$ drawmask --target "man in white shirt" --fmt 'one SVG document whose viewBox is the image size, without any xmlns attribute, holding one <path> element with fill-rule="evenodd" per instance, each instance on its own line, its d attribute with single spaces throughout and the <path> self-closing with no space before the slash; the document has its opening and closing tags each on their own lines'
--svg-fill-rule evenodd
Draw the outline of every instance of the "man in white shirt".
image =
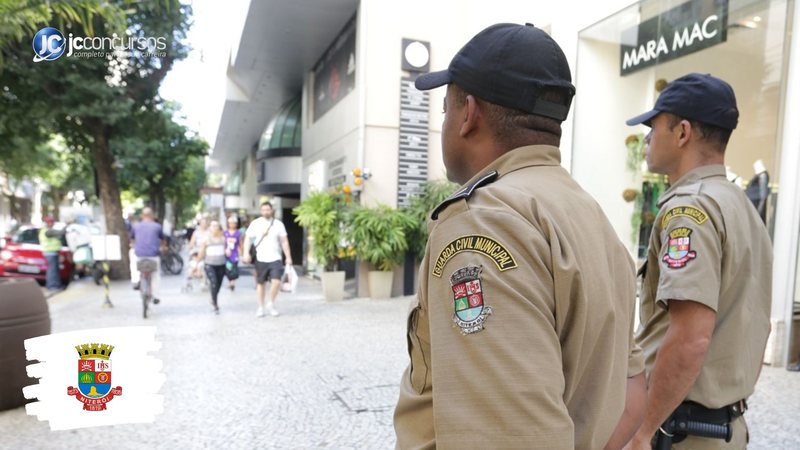
<svg viewBox="0 0 800 450">
<path fill-rule="evenodd" d="M 286 258 L 286 265 L 293 265 L 285 226 L 281 221 L 275 218 L 272 204 L 268 201 L 261 204 L 261 216 L 251 222 L 246 232 L 245 246 L 243 261 L 249 264 L 252 259 L 250 255 L 250 247 L 256 245 L 256 259 L 255 263 L 258 304 L 257 317 L 264 317 L 265 284 L 270 281 L 270 301 L 266 304 L 266 309 L 273 317 L 279 314 L 273 306 L 279 291 L 280 281 L 284 273 L 284 266 L 282 259 L 281 248 Z"/>
</svg>

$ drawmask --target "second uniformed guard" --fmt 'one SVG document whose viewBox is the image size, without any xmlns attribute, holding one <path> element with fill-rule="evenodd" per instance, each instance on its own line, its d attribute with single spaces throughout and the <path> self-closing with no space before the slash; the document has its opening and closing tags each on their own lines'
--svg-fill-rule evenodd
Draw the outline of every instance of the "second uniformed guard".
<svg viewBox="0 0 800 450">
<path fill-rule="evenodd" d="M 640 311 L 641 327 L 637 333 L 637 342 L 645 353 L 648 378 L 648 397 L 646 418 L 630 447 L 638 449 L 650 448 L 654 434 L 656 448 L 712 449 L 722 448 L 741 449 L 747 446 L 747 430 L 743 415 L 759 374 L 770 327 L 772 248 L 765 226 L 743 191 L 727 180 L 724 162 L 725 149 L 739 118 L 734 91 L 728 83 L 711 75 L 689 74 L 673 81 L 662 91 L 653 110 L 627 121 L 629 125 L 644 124 L 652 128 L 646 138 L 646 159 L 650 172 L 667 174 L 672 185 L 659 200 L 660 211 L 655 221 L 648 252 Z"/>
<path fill-rule="evenodd" d="M 643 362 L 634 349 L 632 331 L 635 301 L 634 264 L 598 204 L 560 166 L 561 123 L 567 116 L 575 90 L 565 56 L 552 37 L 531 25 L 498 24 L 481 31 L 460 50 L 446 70 L 419 76 L 415 86 L 422 91 L 447 85 L 441 147 L 448 177 L 463 187 L 432 212 L 425 258 L 421 265 L 418 298 L 408 317 L 408 345 L 410 364 L 403 376 L 395 416 L 398 449 L 453 448 L 600 449 L 607 445 L 618 449 L 633 434 L 644 410 Z"/>
</svg>

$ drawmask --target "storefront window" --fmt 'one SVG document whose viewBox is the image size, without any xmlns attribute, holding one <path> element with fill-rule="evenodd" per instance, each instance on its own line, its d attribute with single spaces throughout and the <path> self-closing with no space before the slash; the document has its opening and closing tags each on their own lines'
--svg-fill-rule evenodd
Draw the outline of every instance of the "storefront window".
<svg viewBox="0 0 800 450">
<path fill-rule="evenodd" d="M 635 256 L 643 257 L 650 227 L 657 211 L 655 202 L 668 181 L 647 173 L 641 159 L 642 140 L 647 127 L 626 127 L 625 120 L 651 108 L 664 84 L 690 72 L 710 73 L 729 82 L 735 91 L 740 112 L 739 124 L 727 148 L 726 157 L 729 178 L 746 191 L 772 232 L 775 204 L 779 186 L 780 134 L 787 49 L 787 12 L 790 6 L 788 0 L 651 0 L 635 4 L 579 33 L 572 167 L 573 176 L 601 203 L 619 234 Z"/>
</svg>

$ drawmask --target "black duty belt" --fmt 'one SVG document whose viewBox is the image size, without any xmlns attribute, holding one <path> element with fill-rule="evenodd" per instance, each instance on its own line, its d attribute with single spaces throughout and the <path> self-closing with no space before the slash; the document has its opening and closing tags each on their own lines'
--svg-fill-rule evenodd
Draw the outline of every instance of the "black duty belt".
<svg viewBox="0 0 800 450">
<path fill-rule="evenodd" d="M 730 442 L 732 434 L 731 422 L 743 415 L 747 408 L 746 400 L 742 400 L 718 409 L 710 409 L 696 402 L 686 401 L 681 404 L 665 422 L 656 434 L 656 438 L 654 448 L 659 450 L 671 448 L 672 443 L 678 443 L 690 435 L 724 440 Z"/>
<path fill-rule="evenodd" d="M 732 404 L 716 409 L 710 409 L 698 403 L 690 401 L 683 402 L 674 412 L 672 418 L 722 425 L 727 424 L 739 417 L 743 415 L 747 408 L 746 400 L 741 400 Z"/>
</svg>

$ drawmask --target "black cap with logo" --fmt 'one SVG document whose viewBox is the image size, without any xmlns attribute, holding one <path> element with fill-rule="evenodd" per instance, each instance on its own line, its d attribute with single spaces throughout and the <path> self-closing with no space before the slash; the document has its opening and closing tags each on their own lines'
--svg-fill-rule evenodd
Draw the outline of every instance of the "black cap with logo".
<svg viewBox="0 0 800 450">
<path fill-rule="evenodd" d="M 709 74 L 690 73 L 669 83 L 660 94 L 653 109 L 647 112 L 626 121 L 628 125 L 644 124 L 650 127 L 650 122 L 658 113 L 665 112 L 674 114 L 685 119 L 689 119 L 728 130 L 733 130 L 737 126 L 739 114 L 733 89 L 728 83 Z"/>
<path fill-rule="evenodd" d="M 471 39 L 454 57 L 446 70 L 426 74 L 416 78 L 415 87 L 420 90 L 427 90 L 454 83 L 467 92 L 491 103 L 562 121 L 566 119 L 575 89 L 571 82 L 571 73 L 564 53 L 555 41 L 546 33 L 530 24 L 522 25 L 503 23 L 486 28 Z M 540 94 L 543 88 L 562 89 L 568 99 L 565 105 L 540 99 Z"/>
</svg>

